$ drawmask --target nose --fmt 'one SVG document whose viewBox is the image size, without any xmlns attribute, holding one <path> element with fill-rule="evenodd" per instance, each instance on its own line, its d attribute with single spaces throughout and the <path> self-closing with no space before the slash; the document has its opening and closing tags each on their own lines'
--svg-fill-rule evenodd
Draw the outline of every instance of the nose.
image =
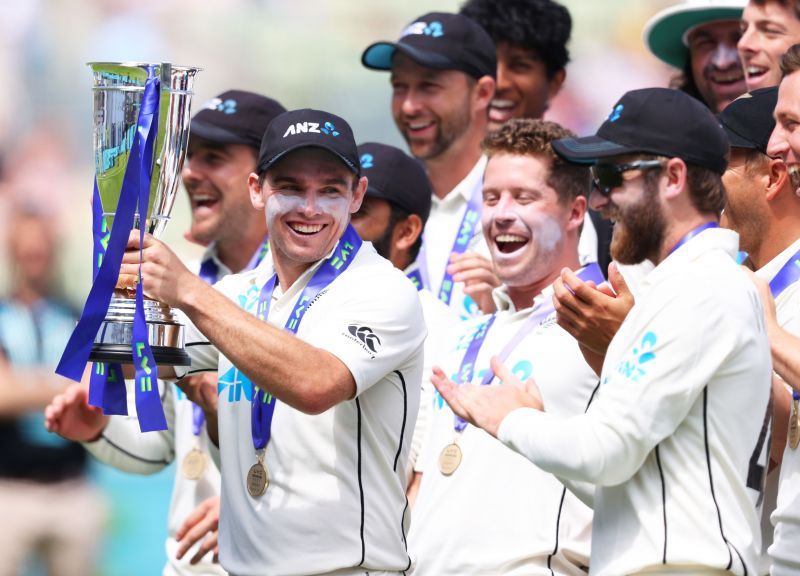
<svg viewBox="0 0 800 576">
<path fill-rule="evenodd" d="M 609 202 L 609 198 L 601 193 L 600 192 L 596 185 L 592 185 L 589 197 L 589 206 L 593 211 L 598 211 L 605 207 Z"/>
<path fill-rule="evenodd" d="M 785 161 L 788 153 L 789 148 L 788 135 L 786 131 L 780 124 L 777 124 L 771 135 L 767 147 L 767 155 L 773 157 L 779 157 Z"/>
<path fill-rule="evenodd" d="M 198 182 L 200 180 L 201 176 L 199 169 L 199 164 L 195 157 L 185 159 L 181 174 L 183 181 L 190 184 Z"/>
<path fill-rule="evenodd" d="M 401 105 L 401 109 L 404 115 L 411 116 L 415 116 L 421 110 L 421 104 L 417 90 L 410 88 L 400 97 L 402 98 Z"/>
<path fill-rule="evenodd" d="M 716 47 L 712 54 L 711 61 L 712 65 L 718 69 L 724 69 L 741 66 L 738 53 L 735 46 L 733 46 L 725 42 L 720 42 Z"/>
<path fill-rule="evenodd" d="M 504 61 L 500 60 L 498 62 L 497 68 L 496 91 L 496 95 L 500 94 L 506 89 L 510 88 L 509 73 L 508 67 Z"/>
<path fill-rule="evenodd" d="M 755 27 L 749 26 L 743 30 L 742 34 L 737 44 L 737 49 L 743 60 L 745 54 L 748 53 L 753 54 L 757 49 L 756 36 Z"/>
<path fill-rule="evenodd" d="M 303 215 L 309 218 L 320 214 L 319 201 L 318 195 L 314 191 L 309 191 L 305 196 L 302 205 L 300 206 L 300 210 Z"/>
</svg>

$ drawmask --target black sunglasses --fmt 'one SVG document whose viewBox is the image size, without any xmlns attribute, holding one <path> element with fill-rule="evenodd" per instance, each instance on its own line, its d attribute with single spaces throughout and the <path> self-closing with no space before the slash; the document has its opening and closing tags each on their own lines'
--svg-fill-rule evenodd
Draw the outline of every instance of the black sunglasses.
<svg viewBox="0 0 800 576">
<path fill-rule="evenodd" d="M 641 160 L 623 164 L 596 164 L 590 167 L 593 182 L 599 191 L 604 196 L 609 196 L 613 188 L 621 186 L 623 182 L 622 174 L 626 171 L 651 169 L 663 166 L 663 160 Z"/>
</svg>

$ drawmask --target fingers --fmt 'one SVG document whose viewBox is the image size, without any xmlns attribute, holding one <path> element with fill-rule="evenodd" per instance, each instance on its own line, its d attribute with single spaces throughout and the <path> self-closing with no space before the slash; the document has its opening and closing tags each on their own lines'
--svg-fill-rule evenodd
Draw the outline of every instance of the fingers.
<svg viewBox="0 0 800 576">
<path fill-rule="evenodd" d="M 493 356 L 490 360 L 490 366 L 495 375 L 502 381 L 504 385 L 512 385 L 521 389 L 525 389 L 524 383 L 510 370 L 507 367 L 500 359 L 498 356 Z"/>
<path fill-rule="evenodd" d="M 182 540 L 186 534 L 194 526 L 206 516 L 206 510 L 205 501 L 199 505 L 189 514 L 176 532 L 175 538 L 178 541 Z"/>
<path fill-rule="evenodd" d="M 182 537 L 178 539 L 179 547 L 176 553 L 176 558 L 181 559 L 194 545 L 202 540 L 208 534 L 215 532 L 218 527 L 218 516 L 207 514 L 202 510 L 198 519 L 195 513 L 200 512 L 200 507 L 194 511 L 192 516 L 188 519 L 181 528 L 184 529 L 192 517 L 196 521 L 186 530 L 184 530 Z M 200 558 L 217 546 L 215 540 L 204 552 L 201 544 L 202 555 L 199 551 L 193 558 Z"/>
<path fill-rule="evenodd" d="M 612 262 L 609 266 L 608 273 L 609 280 L 614 291 L 617 295 L 631 295 L 631 292 L 625 280 L 618 267 L 616 262 Z"/>
<path fill-rule="evenodd" d="M 214 562 L 218 561 L 217 557 L 218 537 L 218 531 L 214 531 L 209 533 L 203 541 L 195 555 L 190 559 L 190 564 L 194 565 L 199 563 L 205 555 L 214 550 Z"/>
<path fill-rule="evenodd" d="M 468 420 L 468 413 L 462 404 L 459 392 L 459 387 L 450 380 L 439 367 L 434 367 L 431 380 L 434 386 L 451 408 L 456 415 Z"/>
</svg>

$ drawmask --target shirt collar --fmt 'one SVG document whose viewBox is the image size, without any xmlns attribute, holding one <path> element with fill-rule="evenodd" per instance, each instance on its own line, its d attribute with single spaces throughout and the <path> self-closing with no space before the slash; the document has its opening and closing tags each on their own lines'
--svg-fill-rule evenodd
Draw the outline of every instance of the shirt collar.
<svg viewBox="0 0 800 576">
<path fill-rule="evenodd" d="M 477 162 L 466 176 L 443 198 L 439 198 L 434 195 L 433 200 L 434 205 L 445 203 L 460 202 L 469 202 L 475 193 L 475 187 L 482 188 L 483 175 L 488 159 L 486 155 L 482 155 Z"/>
<path fill-rule="evenodd" d="M 537 306 L 546 299 L 551 299 L 554 291 L 552 284 L 543 289 L 533 300 L 530 306 L 523 309 L 517 310 L 508 294 L 507 286 L 503 284 L 496 288 L 492 292 L 492 297 L 498 312 L 506 312 L 513 316 L 518 314 L 523 315 L 529 314 L 534 307 Z"/>
<path fill-rule="evenodd" d="M 800 237 L 791 244 L 770 261 L 755 272 L 757 276 L 768 282 L 772 280 L 789 260 L 793 256 L 800 250 Z"/>
</svg>

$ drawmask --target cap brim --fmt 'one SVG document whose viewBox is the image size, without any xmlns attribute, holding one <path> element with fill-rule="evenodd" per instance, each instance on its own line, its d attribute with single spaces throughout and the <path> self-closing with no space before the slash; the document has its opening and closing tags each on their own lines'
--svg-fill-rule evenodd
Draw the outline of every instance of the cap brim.
<svg viewBox="0 0 800 576">
<path fill-rule="evenodd" d="M 588 165 L 595 164 L 598 159 L 633 153 L 637 151 L 623 145 L 612 142 L 595 135 L 581 138 L 572 138 L 553 141 L 551 145 L 554 151 L 562 158 L 568 162 L 576 164 L 583 164 Z"/>
<path fill-rule="evenodd" d="M 362 64 L 368 68 L 378 70 L 391 70 L 393 58 L 398 50 L 422 66 L 438 69 L 449 69 L 456 66 L 451 60 L 439 53 L 424 50 L 402 43 L 378 42 L 367 47 L 362 55 Z"/>
<path fill-rule="evenodd" d="M 226 144 L 245 144 L 253 146 L 257 148 L 260 143 L 256 143 L 240 135 L 210 124 L 205 123 L 201 121 L 192 121 L 190 124 L 190 137 L 198 137 L 211 142 Z"/>
<path fill-rule="evenodd" d="M 718 115 L 720 123 L 727 135 L 730 147 L 743 148 L 757 150 L 761 150 L 757 144 L 751 140 L 742 136 L 732 128 L 727 125 Z"/>
<path fill-rule="evenodd" d="M 330 147 L 320 144 L 300 143 L 285 150 L 270 159 L 265 163 L 259 166 L 259 172 L 264 172 L 266 171 L 277 162 L 291 152 L 304 148 L 320 148 L 332 154 L 341 160 L 345 166 L 358 176 L 360 176 L 360 166 L 356 166 L 343 155 Z"/>
<path fill-rule="evenodd" d="M 689 54 L 688 49 L 684 42 L 684 35 L 695 26 L 716 21 L 728 20 L 739 21 L 746 2 L 741 1 L 718 5 L 707 5 L 689 6 L 682 4 L 668 8 L 657 14 L 646 24 L 643 33 L 644 43 L 651 53 L 664 62 L 680 69 L 684 68 Z"/>
</svg>

